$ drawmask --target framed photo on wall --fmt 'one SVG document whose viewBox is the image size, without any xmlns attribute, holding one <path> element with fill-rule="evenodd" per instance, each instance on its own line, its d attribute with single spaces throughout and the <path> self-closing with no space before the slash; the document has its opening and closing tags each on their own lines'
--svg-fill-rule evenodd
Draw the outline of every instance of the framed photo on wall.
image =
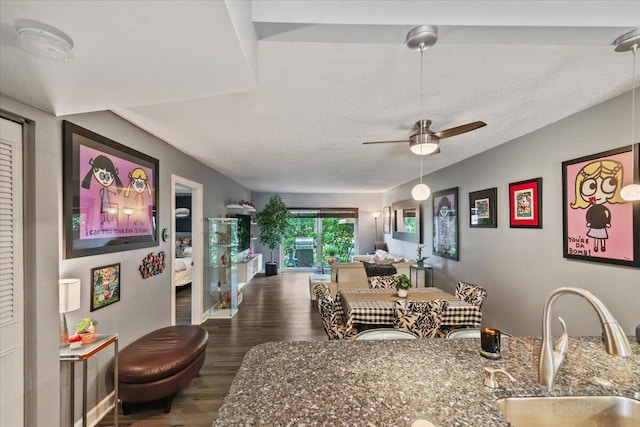
<svg viewBox="0 0 640 427">
<path fill-rule="evenodd" d="M 631 145 L 624 147 L 568 161 L 562 162 L 563 196 L 563 254 L 565 258 L 640 267 L 640 204 L 623 200 L 620 194 L 621 188 L 633 181 L 633 164 L 637 167 L 640 160 L 634 157 Z"/>
<path fill-rule="evenodd" d="M 496 187 L 488 189 L 469 193 L 470 219 L 470 227 L 473 228 L 479 227 L 490 228 L 497 228 L 497 189 Z"/>
<path fill-rule="evenodd" d="M 63 207 L 65 243 L 65 258 L 70 258 L 149 247 L 158 245 L 158 196 L 159 168 L 158 160 L 64 120 L 63 125 L 64 153 L 63 170 Z"/>
<path fill-rule="evenodd" d="M 542 228 L 542 177 L 533 179 L 510 183 L 509 188 L 510 228 Z"/>
<path fill-rule="evenodd" d="M 436 192 L 432 194 L 433 218 L 433 254 L 446 258 L 454 260 L 459 260 L 458 242 L 458 187 Z"/>
<path fill-rule="evenodd" d="M 390 206 L 387 206 L 383 207 L 383 233 L 386 234 L 390 234 L 391 232 L 391 208 Z"/>
<path fill-rule="evenodd" d="M 90 311 L 94 311 L 119 301 L 120 299 L 120 264 L 118 263 L 102 267 L 94 268 L 91 271 L 91 281 L 92 287 Z"/>
</svg>

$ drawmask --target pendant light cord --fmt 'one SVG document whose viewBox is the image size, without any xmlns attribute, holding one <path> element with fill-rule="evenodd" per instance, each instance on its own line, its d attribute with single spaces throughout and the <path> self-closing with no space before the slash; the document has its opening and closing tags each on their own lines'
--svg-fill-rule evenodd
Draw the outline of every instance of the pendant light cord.
<svg viewBox="0 0 640 427">
<path fill-rule="evenodd" d="M 635 136 L 635 85 L 636 63 L 636 53 L 638 48 L 638 44 L 634 44 L 631 49 L 633 53 L 633 63 L 632 86 L 632 118 L 631 122 L 632 130 L 632 138 L 631 143 L 634 144 L 636 143 Z"/>
<path fill-rule="evenodd" d="M 422 120 L 424 116 L 423 105 L 423 97 L 424 99 L 423 90 L 423 56 L 425 48 L 423 43 L 420 46 L 420 55 L 421 53 L 420 62 L 420 103 L 421 115 L 419 120 Z M 421 152 L 419 156 L 420 158 L 420 184 L 422 184 L 423 172 L 422 157 L 423 143 L 420 149 Z"/>
</svg>

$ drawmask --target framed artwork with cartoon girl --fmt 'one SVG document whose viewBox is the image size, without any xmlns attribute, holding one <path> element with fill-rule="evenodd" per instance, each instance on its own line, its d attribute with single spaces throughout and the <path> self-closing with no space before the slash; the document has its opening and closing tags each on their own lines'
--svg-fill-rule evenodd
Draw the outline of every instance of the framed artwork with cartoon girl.
<svg viewBox="0 0 640 427">
<path fill-rule="evenodd" d="M 63 200 L 65 243 L 65 259 L 154 246 L 158 246 L 158 160 L 67 121 L 63 121 L 64 162 L 63 169 Z"/>
<path fill-rule="evenodd" d="M 634 162 L 638 165 L 639 159 L 633 157 L 632 147 L 628 146 L 568 161 L 562 162 L 563 182 L 563 206 L 564 232 L 563 253 L 565 258 L 577 259 L 589 261 L 640 267 L 640 207 L 638 203 L 625 201 L 620 194 L 621 188 L 633 181 Z"/>
</svg>

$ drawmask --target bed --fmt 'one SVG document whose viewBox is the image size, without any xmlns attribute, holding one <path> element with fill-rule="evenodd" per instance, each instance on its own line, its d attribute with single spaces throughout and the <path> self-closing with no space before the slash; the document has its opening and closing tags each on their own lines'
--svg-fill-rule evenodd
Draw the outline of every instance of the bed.
<svg viewBox="0 0 640 427">
<path fill-rule="evenodd" d="M 191 248 L 189 247 L 184 250 L 184 257 L 174 259 L 174 283 L 175 287 L 181 287 L 189 284 L 192 282 L 192 278 L 193 260 L 191 256 Z"/>
</svg>

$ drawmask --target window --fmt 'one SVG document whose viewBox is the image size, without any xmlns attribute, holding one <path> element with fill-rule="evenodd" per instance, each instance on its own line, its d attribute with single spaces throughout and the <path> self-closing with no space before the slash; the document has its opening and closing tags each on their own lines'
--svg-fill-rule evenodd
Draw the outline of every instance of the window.
<svg viewBox="0 0 640 427">
<path fill-rule="evenodd" d="M 312 268 L 321 269 L 329 265 L 329 259 L 343 262 L 351 260 L 354 252 L 355 242 L 355 232 L 358 215 L 358 208 L 290 208 L 291 215 L 289 232 L 284 241 L 285 260 L 284 269 L 308 269 Z"/>
</svg>

